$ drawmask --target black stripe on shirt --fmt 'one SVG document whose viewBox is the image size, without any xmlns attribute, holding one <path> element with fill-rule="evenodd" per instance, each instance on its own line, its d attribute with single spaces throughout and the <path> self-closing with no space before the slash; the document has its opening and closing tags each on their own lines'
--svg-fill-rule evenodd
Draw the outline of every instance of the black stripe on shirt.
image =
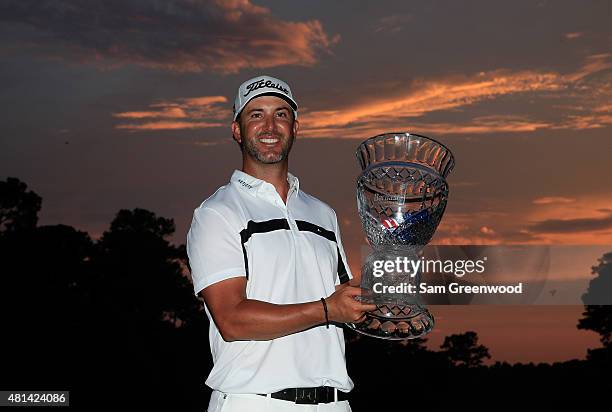
<svg viewBox="0 0 612 412">
<path fill-rule="evenodd" d="M 336 243 L 337 244 L 337 240 L 334 232 L 325 229 L 315 224 L 309 222 L 297 220 L 296 221 L 297 226 L 300 231 L 306 231 L 314 233 Z M 345 283 L 349 281 L 348 273 L 347 273 L 338 245 L 337 245 L 337 249 L 338 263 L 337 272 L 339 276 L 340 283 Z"/>
<path fill-rule="evenodd" d="M 253 234 L 260 233 L 266 233 L 278 230 L 290 230 L 290 229 L 287 219 L 273 219 L 271 220 L 258 222 L 250 221 L 247 223 L 247 227 L 240 232 L 246 275 L 247 281 L 249 277 L 248 260 L 245 244 Z"/>
<path fill-rule="evenodd" d="M 249 276 L 248 263 L 248 259 L 245 245 L 252 235 L 258 233 L 266 233 L 278 230 L 290 230 L 289 222 L 285 219 L 273 219 L 271 220 L 258 222 L 250 221 L 247 224 L 247 228 L 240 232 L 245 268 L 247 280 Z M 336 243 L 337 243 L 336 237 L 334 232 L 323 228 L 317 225 L 306 221 L 296 220 L 297 227 L 299 231 L 307 231 L 316 234 Z M 340 283 L 345 283 L 349 281 L 349 277 L 338 246 L 337 251 L 338 263 L 337 272 L 339 277 Z"/>
</svg>

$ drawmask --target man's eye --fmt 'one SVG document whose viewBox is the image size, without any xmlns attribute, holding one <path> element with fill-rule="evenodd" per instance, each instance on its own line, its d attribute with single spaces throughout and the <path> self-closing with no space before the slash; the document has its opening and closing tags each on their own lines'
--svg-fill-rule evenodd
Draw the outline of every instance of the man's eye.
<svg viewBox="0 0 612 412">
<path fill-rule="evenodd" d="M 261 113 L 253 113 L 252 115 L 251 113 L 251 118 L 259 118 L 261 117 Z"/>
<path fill-rule="evenodd" d="M 287 117 L 287 113 L 285 112 L 280 112 L 276 114 L 278 115 L 276 116 L 283 117 Z"/>
</svg>

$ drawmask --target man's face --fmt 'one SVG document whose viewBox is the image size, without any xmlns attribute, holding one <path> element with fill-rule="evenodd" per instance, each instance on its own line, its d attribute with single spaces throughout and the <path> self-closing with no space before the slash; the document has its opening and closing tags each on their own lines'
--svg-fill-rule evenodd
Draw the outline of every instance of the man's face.
<svg viewBox="0 0 612 412">
<path fill-rule="evenodd" d="M 234 137 L 241 145 L 244 153 L 261 164 L 272 164 L 280 162 L 286 159 L 291 149 L 298 127 L 298 122 L 293 119 L 293 112 L 291 107 L 284 99 L 274 96 L 263 96 L 252 99 L 245 107 L 240 114 L 240 123 L 233 121 L 232 128 Z"/>
</svg>

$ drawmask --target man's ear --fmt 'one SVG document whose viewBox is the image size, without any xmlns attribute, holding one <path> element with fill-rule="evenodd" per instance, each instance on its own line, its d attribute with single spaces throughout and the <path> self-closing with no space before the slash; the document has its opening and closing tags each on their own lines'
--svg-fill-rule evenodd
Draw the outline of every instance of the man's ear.
<svg viewBox="0 0 612 412">
<path fill-rule="evenodd" d="M 239 144 L 243 143 L 242 142 L 242 138 L 240 128 L 239 122 L 233 121 L 231 126 L 232 130 L 233 139 Z"/>
<path fill-rule="evenodd" d="M 296 118 L 294 121 L 293 128 L 293 132 L 294 138 L 298 136 L 299 124 L 299 122 Z"/>
</svg>

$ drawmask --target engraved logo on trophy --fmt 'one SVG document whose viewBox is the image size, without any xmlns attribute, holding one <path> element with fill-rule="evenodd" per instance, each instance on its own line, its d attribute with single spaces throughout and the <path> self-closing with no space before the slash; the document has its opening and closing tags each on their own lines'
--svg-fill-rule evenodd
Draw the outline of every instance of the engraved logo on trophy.
<svg viewBox="0 0 612 412">
<path fill-rule="evenodd" d="M 360 299 L 377 305 L 377 310 L 367 313 L 366 320 L 358 324 L 349 323 L 348 326 L 360 333 L 379 338 L 397 340 L 420 338 L 431 331 L 434 325 L 434 318 L 419 299 L 418 293 L 405 293 L 406 286 L 415 285 L 412 290 L 418 290 L 420 273 L 409 274 L 404 271 L 392 271 L 384 274 L 385 287 L 382 292 L 375 285 L 381 278 L 374 274 L 374 262 L 395 261 L 398 257 L 417 260 L 421 250 L 431 239 L 444 213 L 449 191 L 446 178 L 454 166 L 454 157 L 448 148 L 433 139 L 420 135 L 403 132 L 382 134 L 368 139 L 359 145 L 356 153 L 362 172 L 357 181 L 357 202 L 359 215 L 369 243 L 373 250 L 362 268 L 361 286 L 366 292 Z"/>
</svg>

